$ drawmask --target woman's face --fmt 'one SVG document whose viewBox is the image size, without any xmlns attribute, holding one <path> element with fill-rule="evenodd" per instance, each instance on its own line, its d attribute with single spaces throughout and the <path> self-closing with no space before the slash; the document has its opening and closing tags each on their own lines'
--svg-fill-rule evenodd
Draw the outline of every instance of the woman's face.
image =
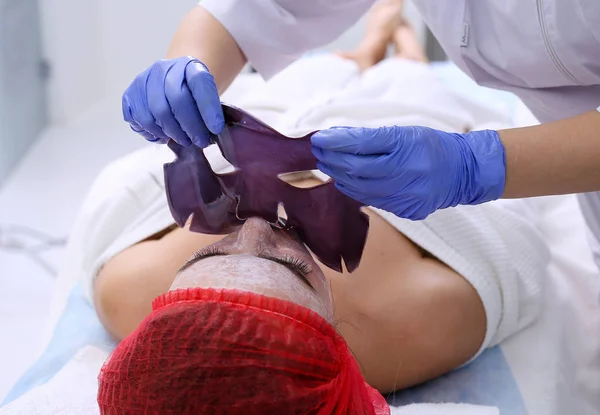
<svg viewBox="0 0 600 415">
<path fill-rule="evenodd" d="M 294 232 L 274 229 L 265 220 L 258 218 L 249 218 L 240 229 L 221 240 L 197 252 L 179 271 L 170 290 L 196 287 L 229 288 L 252 292 L 293 302 L 313 310 L 331 322 L 333 311 L 330 285 L 306 248 Z"/>
</svg>

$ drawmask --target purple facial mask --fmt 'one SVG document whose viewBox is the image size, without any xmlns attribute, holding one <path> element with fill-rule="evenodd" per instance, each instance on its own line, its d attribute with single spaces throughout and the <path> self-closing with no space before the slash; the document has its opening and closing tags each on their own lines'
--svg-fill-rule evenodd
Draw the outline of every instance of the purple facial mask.
<svg viewBox="0 0 600 415">
<path fill-rule="evenodd" d="M 166 190 L 170 209 L 177 224 L 182 227 L 191 215 L 190 231 L 210 234 L 226 234 L 242 224 L 248 217 L 260 217 L 274 224 L 282 224 L 278 216 L 278 205 L 282 204 L 287 215 L 284 227 L 294 229 L 301 239 L 323 264 L 337 271 L 342 272 L 341 259 L 351 273 L 358 267 L 364 247 L 369 225 L 368 216 L 360 211 L 361 204 L 338 191 L 331 181 L 312 188 L 297 188 L 281 180 L 278 176 L 286 173 L 315 170 L 317 161 L 311 151 L 310 137 L 314 132 L 300 138 L 290 138 L 285 136 L 238 108 L 223 105 L 226 127 L 216 140 L 224 156 L 237 170 L 231 173 L 219 174 L 214 173 L 202 150 L 195 146 L 183 147 L 172 141 L 167 145 L 178 155 L 175 161 L 164 165 Z"/>
</svg>

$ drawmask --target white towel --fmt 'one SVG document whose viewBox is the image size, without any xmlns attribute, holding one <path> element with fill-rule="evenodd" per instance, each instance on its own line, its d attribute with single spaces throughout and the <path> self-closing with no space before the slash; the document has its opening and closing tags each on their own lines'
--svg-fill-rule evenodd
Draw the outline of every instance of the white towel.
<svg viewBox="0 0 600 415">
<path fill-rule="evenodd" d="M 78 352 L 74 358 L 50 380 L 45 384 L 33 389 L 15 401 L 0 409 L 0 415 L 93 415 L 100 414 L 96 399 L 98 385 L 97 376 L 109 353 L 96 347 L 88 346 Z"/>
<path fill-rule="evenodd" d="M 496 408 L 464 404 L 455 404 L 449 403 L 447 404 L 415 404 L 397 408 L 392 408 L 391 415 L 499 415 L 500 411 Z"/>
<path fill-rule="evenodd" d="M 36 388 L 0 410 L 0 415 L 95 415 L 100 413 L 96 402 L 97 386 L 97 376 L 103 363 L 108 356 L 108 352 L 92 346 L 88 346 L 80 351 L 58 374 L 47 383 Z M 424 404 L 408 405 L 403 408 L 392 408 L 392 415 L 499 415 L 497 409 L 486 407 L 458 404 L 442 404 L 436 405 Z"/>
</svg>

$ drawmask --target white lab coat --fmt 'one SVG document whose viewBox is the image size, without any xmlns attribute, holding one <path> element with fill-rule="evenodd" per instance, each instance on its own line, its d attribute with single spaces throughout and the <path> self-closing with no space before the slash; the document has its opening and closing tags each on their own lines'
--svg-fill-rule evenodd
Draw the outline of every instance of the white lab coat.
<svg viewBox="0 0 600 415">
<path fill-rule="evenodd" d="M 413 0 L 426 22 L 449 56 L 460 68 L 482 85 L 512 91 L 522 99 L 540 121 L 547 122 L 572 116 L 598 108 L 600 104 L 600 0 Z M 270 77 L 309 50 L 332 41 L 356 21 L 368 10 L 375 0 L 205 0 L 201 4 L 219 20 L 234 37 L 254 67 L 265 77 Z M 598 264 L 600 259 L 600 194 L 594 193 L 580 196 L 582 208 L 594 237 L 592 243 Z"/>
</svg>

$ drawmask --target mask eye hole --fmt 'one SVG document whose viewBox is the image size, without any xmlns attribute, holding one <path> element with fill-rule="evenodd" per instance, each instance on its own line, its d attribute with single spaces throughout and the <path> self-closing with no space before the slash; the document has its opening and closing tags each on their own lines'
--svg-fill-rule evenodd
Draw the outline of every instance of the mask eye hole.
<svg viewBox="0 0 600 415">
<path fill-rule="evenodd" d="M 205 155 L 213 172 L 217 174 L 222 174 L 231 173 L 237 171 L 238 169 L 225 159 L 219 148 L 217 144 L 213 144 L 203 149 Z"/>
<path fill-rule="evenodd" d="M 293 187 L 298 188 L 310 189 L 313 188 L 318 187 L 326 183 L 331 179 L 325 176 L 317 170 L 307 170 L 305 171 L 301 171 L 284 173 L 278 175 L 279 180 L 283 181 Z"/>
</svg>

